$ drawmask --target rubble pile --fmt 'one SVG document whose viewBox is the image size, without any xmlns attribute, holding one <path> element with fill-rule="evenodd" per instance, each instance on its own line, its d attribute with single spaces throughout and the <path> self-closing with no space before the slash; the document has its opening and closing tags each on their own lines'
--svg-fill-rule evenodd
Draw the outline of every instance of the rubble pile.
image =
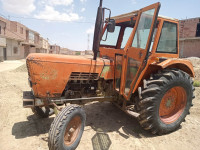
<svg viewBox="0 0 200 150">
<path fill-rule="evenodd" d="M 196 80 L 200 81 L 200 58 L 198 57 L 188 57 L 190 58 L 186 58 L 186 59 L 191 61 L 193 65 L 195 73 L 195 80 Z"/>
</svg>

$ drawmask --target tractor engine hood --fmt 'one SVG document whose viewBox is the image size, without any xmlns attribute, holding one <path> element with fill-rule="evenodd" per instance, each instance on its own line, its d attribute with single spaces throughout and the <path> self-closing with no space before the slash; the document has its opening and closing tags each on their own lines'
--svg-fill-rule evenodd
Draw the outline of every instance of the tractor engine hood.
<svg viewBox="0 0 200 150">
<path fill-rule="evenodd" d="M 34 93 L 34 96 L 40 98 L 45 98 L 49 97 L 53 98 L 60 97 L 66 86 L 69 80 L 97 80 L 101 77 L 107 80 L 108 79 L 113 79 L 114 75 L 112 74 L 114 73 L 113 62 L 107 59 L 103 59 L 99 58 L 97 60 L 93 60 L 92 57 L 78 56 L 61 55 L 53 54 L 42 54 L 32 53 L 31 55 L 30 53 L 26 59 L 30 85 Z"/>
</svg>

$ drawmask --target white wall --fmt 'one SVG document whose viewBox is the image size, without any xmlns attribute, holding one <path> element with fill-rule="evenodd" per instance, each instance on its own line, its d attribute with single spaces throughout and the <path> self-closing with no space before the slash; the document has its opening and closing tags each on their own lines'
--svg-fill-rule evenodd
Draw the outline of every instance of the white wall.
<svg viewBox="0 0 200 150">
<path fill-rule="evenodd" d="M 0 47 L 0 62 L 3 61 L 3 47 Z"/>
<path fill-rule="evenodd" d="M 7 45 L 6 49 L 7 53 L 7 57 L 8 61 L 10 59 L 19 59 L 23 58 L 23 51 L 21 51 L 21 46 L 20 46 L 18 41 L 10 39 L 6 39 L 6 43 Z M 16 47 L 17 49 L 16 54 L 14 48 Z"/>
<path fill-rule="evenodd" d="M 1 37 L 0 38 L 0 46 L 2 47 L 6 47 L 6 39 Z"/>
<path fill-rule="evenodd" d="M 3 48 L 6 47 L 6 39 L 1 37 L 0 38 L 0 61 L 3 61 L 4 57 L 3 56 Z"/>
</svg>

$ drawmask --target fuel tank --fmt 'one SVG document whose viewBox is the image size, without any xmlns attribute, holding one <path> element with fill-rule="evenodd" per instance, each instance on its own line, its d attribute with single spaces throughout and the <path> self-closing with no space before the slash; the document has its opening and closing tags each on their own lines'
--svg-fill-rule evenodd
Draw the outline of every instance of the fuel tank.
<svg viewBox="0 0 200 150">
<path fill-rule="evenodd" d="M 93 60 L 92 57 L 86 56 L 61 55 L 55 54 L 49 54 L 33 53 L 28 55 L 26 61 L 29 77 L 29 82 L 32 89 L 33 93 L 36 98 L 57 98 L 61 97 L 62 93 L 64 90 L 69 80 L 97 80 L 100 78 L 104 78 L 105 80 L 114 78 L 114 68 L 113 61 L 111 60 L 99 58 L 97 60 Z"/>
</svg>

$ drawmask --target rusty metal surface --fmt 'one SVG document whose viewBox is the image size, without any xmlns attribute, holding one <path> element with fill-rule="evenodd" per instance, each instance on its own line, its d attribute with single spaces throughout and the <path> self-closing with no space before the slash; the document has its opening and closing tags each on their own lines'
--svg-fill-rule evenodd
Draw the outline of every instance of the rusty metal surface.
<svg viewBox="0 0 200 150">
<path fill-rule="evenodd" d="M 112 103 L 118 108 L 125 112 L 127 114 L 135 118 L 138 118 L 140 114 L 136 112 L 132 111 L 128 109 L 128 106 L 125 106 L 124 108 L 119 105 L 115 102 Z"/>
<path fill-rule="evenodd" d="M 69 99 L 65 99 L 51 100 L 48 102 L 53 103 L 60 102 L 61 103 L 66 102 L 64 103 L 75 101 L 90 101 L 88 102 L 97 101 L 102 101 L 100 102 L 105 101 L 113 101 L 113 97 L 111 96 L 108 96 L 104 97 L 89 97 L 79 98 Z"/>
<path fill-rule="evenodd" d="M 25 108 L 29 108 L 34 106 L 34 96 L 31 91 L 23 91 L 23 107 Z"/>
<path fill-rule="evenodd" d="M 82 121 L 80 116 L 78 115 L 77 115 L 71 119 L 67 125 L 66 128 L 64 136 L 64 144 L 67 146 L 71 146 L 77 139 L 79 135 L 80 134 Z"/>
<path fill-rule="evenodd" d="M 27 58 L 27 65 L 29 74 L 32 85 L 32 88 L 34 92 L 35 97 L 43 98 L 50 97 L 61 97 L 62 93 L 63 92 L 72 72 L 76 72 L 94 74 L 98 74 L 98 78 L 99 77 L 101 72 L 102 72 L 104 65 L 108 66 L 111 64 L 110 61 L 104 61 L 104 59 L 97 59 L 96 61 L 82 56 L 69 56 L 65 55 L 45 54 L 38 54 L 32 53 L 34 54 L 30 54 Z"/>
<path fill-rule="evenodd" d="M 72 72 L 70 76 L 69 80 L 98 80 L 98 75 L 99 77 L 98 73 L 92 73 L 78 72 Z"/>
<path fill-rule="evenodd" d="M 150 65 L 154 66 L 158 66 L 162 68 L 162 69 L 169 68 L 177 68 L 182 70 L 189 74 L 191 77 L 195 77 L 195 75 L 192 63 L 188 60 L 175 58 L 170 58 L 172 59 L 168 59 L 164 61 L 156 63 L 153 63 Z"/>
<path fill-rule="evenodd" d="M 106 66 L 104 67 L 100 76 L 102 78 L 107 79 L 105 80 L 110 79 L 114 79 L 114 65 L 109 65 L 111 66 Z"/>
</svg>

